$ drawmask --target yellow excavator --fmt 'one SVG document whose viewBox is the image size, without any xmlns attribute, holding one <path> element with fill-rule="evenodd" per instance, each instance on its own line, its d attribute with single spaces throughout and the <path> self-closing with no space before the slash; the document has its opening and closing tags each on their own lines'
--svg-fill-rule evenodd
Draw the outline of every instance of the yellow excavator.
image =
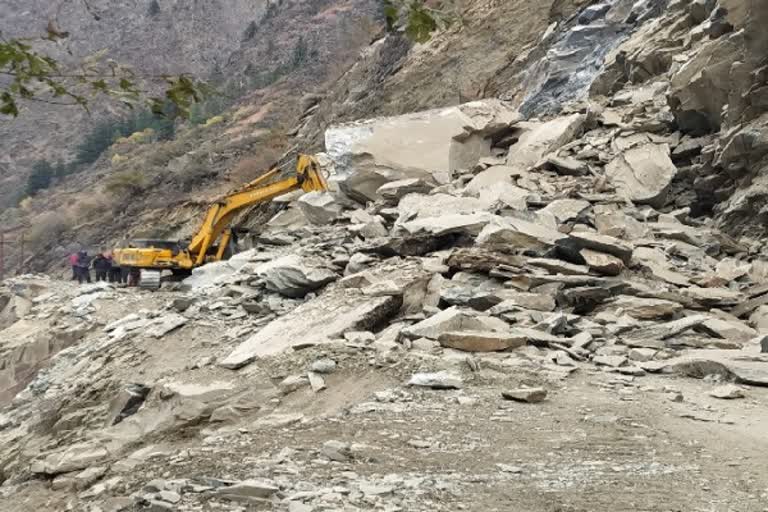
<svg viewBox="0 0 768 512">
<path fill-rule="evenodd" d="M 228 258 L 231 254 L 235 235 L 231 224 L 238 213 L 246 208 L 269 201 L 278 196 L 300 189 L 307 192 L 328 190 L 327 182 L 321 171 L 319 163 L 313 156 L 300 154 L 297 158 L 296 171 L 294 176 L 277 181 L 269 182 L 282 171 L 276 166 L 255 180 L 214 202 L 209 208 L 201 227 L 186 248 L 181 242 L 162 240 L 134 240 L 126 247 L 113 250 L 113 259 L 116 264 L 129 269 L 140 274 L 139 287 L 150 289 L 160 288 L 163 271 L 170 270 L 174 276 L 180 277 L 189 275 L 192 269 L 210 262 L 220 261 Z"/>
</svg>

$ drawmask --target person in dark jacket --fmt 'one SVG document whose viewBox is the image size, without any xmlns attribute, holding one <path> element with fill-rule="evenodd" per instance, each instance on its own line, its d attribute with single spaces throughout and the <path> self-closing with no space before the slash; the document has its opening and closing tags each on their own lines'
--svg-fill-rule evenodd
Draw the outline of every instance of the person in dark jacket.
<svg viewBox="0 0 768 512">
<path fill-rule="evenodd" d="M 108 275 L 110 271 L 112 266 L 110 261 L 105 255 L 100 253 L 93 258 L 92 266 L 95 272 L 96 277 L 96 281 L 107 281 Z"/>
<path fill-rule="evenodd" d="M 106 256 L 110 264 L 109 272 L 108 276 L 111 283 L 121 283 L 122 272 L 120 266 L 115 263 L 111 253 Z"/>
<path fill-rule="evenodd" d="M 89 271 L 91 259 L 85 250 L 79 252 L 76 265 L 76 271 L 78 281 L 81 285 L 84 281 L 91 284 L 90 269 Z"/>
</svg>

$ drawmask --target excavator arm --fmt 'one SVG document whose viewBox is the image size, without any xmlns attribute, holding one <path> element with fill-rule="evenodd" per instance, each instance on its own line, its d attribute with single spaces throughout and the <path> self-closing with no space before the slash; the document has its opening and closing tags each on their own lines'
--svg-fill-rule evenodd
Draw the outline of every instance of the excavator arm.
<svg viewBox="0 0 768 512">
<path fill-rule="evenodd" d="M 142 273 L 151 271 L 158 275 L 153 277 L 159 286 L 160 272 L 164 269 L 176 271 L 188 271 L 205 263 L 210 259 L 216 261 L 223 259 L 232 235 L 230 226 L 237 214 L 246 208 L 269 201 L 278 196 L 300 189 L 307 192 L 328 190 L 328 185 L 315 158 L 308 155 L 299 155 L 297 159 L 296 174 L 286 179 L 270 182 L 280 172 L 279 168 L 274 168 L 262 176 L 212 204 L 208 210 L 201 226 L 186 249 L 176 252 L 166 247 L 167 243 L 152 241 L 140 247 L 130 247 L 113 251 L 115 261 L 122 266 L 142 269 Z M 210 253 L 215 246 L 216 253 Z"/>
<path fill-rule="evenodd" d="M 202 225 L 188 247 L 188 251 L 194 259 L 194 265 L 198 266 L 204 263 L 209 250 L 219 241 L 215 260 L 220 260 L 231 237 L 230 225 L 234 217 L 245 208 L 269 201 L 278 196 L 300 189 L 307 192 L 316 191 L 324 191 L 328 189 L 327 183 L 321 172 L 319 164 L 315 158 L 307 155 L 299 155 L 297 162 L 296 176 L 268 184 L 263 184 L 279 172 L 279 169 L 273 169 L 261 177 L 235 192 L 214 203 L 209 209 Z"/>
</svg>

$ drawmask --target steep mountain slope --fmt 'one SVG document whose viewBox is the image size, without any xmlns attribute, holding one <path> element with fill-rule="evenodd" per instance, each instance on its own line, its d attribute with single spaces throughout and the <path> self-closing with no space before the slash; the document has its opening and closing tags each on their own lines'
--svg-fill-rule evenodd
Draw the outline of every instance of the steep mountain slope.
<svg viewBox="0 0 768 512">
<path fill-rule="evenodd" d="M 172 218 L 183 217 L 182 225 L 164 224 L 153 234 L 169 236 L 188 234 L 198 221 L 199 207 L 223 191 L 247 181 L 275 161 L 291 145 L 286 135 L 302 112 L 302 96 L 322 89 L 325 82 L 341 74 L 383 28 L 377 0 L 280 1 L 269 8 L 245 1 L 230 7 L 185 2 L 161 4 L 161 12 L 150 16 L 144 6 L 131 1 L 111 7 L 110 18 L 80 20 L 72 25 L 84 39 L 98 27 L 106 28 L 124 15 L 131 26 L 117 34 L 95 34 L 76 56 L 85 55 L 98 46 L 116 44 L 116 58 L 143 65 L 142 53 L 151 48 L 146 70 L 155 71 L 170 63 L 163 71 L 198 71 L 202 77 L 210 76 L 222 95 L 213 97 L 212 102 L 235 105 L 223 119 L 206 126 L 189 123 L 178 125 L 175 140 L 157 143 L 152 138 L 136 143 L 120 143 L 94 164 L 60 180 L 19 207 L 13 209 L 32 161 L 42 158 L 69 160 L 71 149 L 99 119 L 120 113 L 95 113 L 92 117 L 77 109 L 31 109 L 3 124 L 6 165 L 1 176 L 6 208 L 0 215 L 7 225 L 23 225 L 36 253 L 28 268 L 45 269 L 73 247 L 83 245 L 95 250 L 118 240 L 134 229 L 144 233 L 158 224 L 155 219 L 168 217 L 168 206 L 174 209 Z M 9 268 L 19 268 L 18 247 L 10 247 Z M 190 200 L 196 201 L 189 211 L 179 210 L 179 205 Z M 118 188 L 132 179 L 135 186 Z M 171 28 L 167 35 L 155 27 Z M 79 40 L 67 44 L 78 49 Z M 195 44 L 206 48 L 197 52 Z"/>
<path fill-rule="evenodd" d="M 75 64 L 88 57 L 104 51 L 103 59 L 110 58 L 132 67 L 141 75 L 188 73 L 207 79 L 216 68 L 223 65 L 231 52 L 239 48 L 249 24 L 258 23 L 267 11 L 268 0 L 212 1 L 208 2 L 158 1 L 158 11 L 151 9 L 152 1 L 96 1 L 64 0 L 52 2 L 45 0 L 10 0 L 0 5 L 0 30 L 5 36 L 28 37 L 44 35 L 49 20 L 54 20 L 60 30 L 70 32 L 70 37 L 58 43 L 40 43 L 41 47 L 64 63 Z M 118 113 L 117 105 L 95 104 L 93 116 L 80 109 L 47 104 L 25 103 L 21 117 L 12 120 L 6 119 L 0 125 L 0 152 L 3 156 L 0 162 L 0 207 L 9 207 L 18 197 L 18 190 L 34 160 L 45 158 L 51 160 L 67 160 L 74 145 L 80 142 L 84 131 L 93 126 L 95 120 Z"/>
</svg>

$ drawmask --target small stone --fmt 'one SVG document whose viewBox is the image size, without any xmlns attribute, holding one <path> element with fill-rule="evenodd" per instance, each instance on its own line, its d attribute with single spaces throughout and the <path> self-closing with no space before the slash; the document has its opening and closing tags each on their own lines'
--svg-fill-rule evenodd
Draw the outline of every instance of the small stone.
<svg viewBox="0 0 768 512">
<path fill-rule="evenodd" d="M 419 439 L 413 439 L 408 441 L 408 445 L 418 449 L 424 449 L 429 448 L 433 445 L 432 444 L 431 442 Z"/>
<path fill-rule="evenodd" d="M 172 491 L 167 491 L 163 490 L 165 491 L 160 491 L 157 495 L 157 499 L 166 502 L 174 504 L 179 502 L 181 500 L 181 496 L 177 493 Z"/>
<path fill-rule="evenodd" d="M 278 492 L 279 488 L 274 482 L 267 480 L 258 480 L 252 479 L 239 482 L 231 486 L 220 488 L 217 492 L 218 495 L 231 498 L 235 497 L 268 498 Z"/>
<path fill-rule="evenodd" d="M 530 403 L 538 403 L 544 401 L 547 396 L 547 391 L 542 388 L 520 388 L 518 389 L 503 391 L 502 394 L 503 398 L 514 401 Z"/>
<path fill-rule="evenodd" d="M 298 390 L 310 384 L 308 378 L 304 376 L 288 376 L 277 385 L 283 394 L 288 394 Z"/>
<path fill-rule="evenodd" d="M 654 349 L 642 348 L 632 348 L 628 354 L 628 358 L 633 361 L 640 362 L 645 362 L 652 361 L 658 351 Z"/>
<path fill-rule="evenodd" d="M 445 371 L 433 373 L 422 373 L 414 374 L 409 381 L 408 385 L 413 386 L 426 387 L 434 389 L 461 389 L 463 385 L 461 377 L 449 373 Z"/>
<path fill-rule="evenodd" d="M 313 362 L 310 368 L 312 372 L 323 374 L 328 374 L 333 373 L 336 369 L 337 365 L 335 361 L 331 359 L 327 358 L 323 358 Z"/>
<path fill-rule="evenodd" d="M 617 368 L 625 364 L 627 360 L 626 356 L 616 355 L 598 355 L 593 358 L 592 361 L 595 364 L 601 366 L 607 366 Z"/>
<path fill-rule="evenodd" d="M 723 385 L 715 388 L 711 391 L 709 393 L 710 396 L 721 399 L 737 399 L 745 397 L 744 391 L 737 386 L 733 385 Z"/>
<path fill-rule="evenodd" d="M 625 267 L 622 260 L 612 255 L 603 253 L 589 249 L 581 249 L 580 254 L 585 261 L 588 267 L 598 273 L 610 276 L 618 276 Z"/>
<path fill-rule="evenodd" d="M 505 464 L 499 463 L 495 465 L 499 468 L 499 470 L 505 473 L 520 474 L 524 473 L 523 472 L 523 468 L 516 466 Z"/>
<path fill-rule="evenodd" d="M 376 336 L 372 333 L 368 331 L 352 331 L 344 333 L 344 339 L 350 343 L 357 345 L 367 345 L 372 343 L 376 340 Z"/>
<path fill-rule="evenodd" d="M 307 375 L 310 385 L 310 386 L 315 393 L 317 393 L 326 389 L 325 380 L 321 376 L 321 375 L 314 372 L 308 372 Z"/>
<path fill-rule="evenodd" d="M 340 441 L 332 440 L 324 443 L 321 449 L 321 452 L 332 461 L 341 462 L 346 462 L 352 459 L 353 457 L 350 444 Z"/>
</svg>

